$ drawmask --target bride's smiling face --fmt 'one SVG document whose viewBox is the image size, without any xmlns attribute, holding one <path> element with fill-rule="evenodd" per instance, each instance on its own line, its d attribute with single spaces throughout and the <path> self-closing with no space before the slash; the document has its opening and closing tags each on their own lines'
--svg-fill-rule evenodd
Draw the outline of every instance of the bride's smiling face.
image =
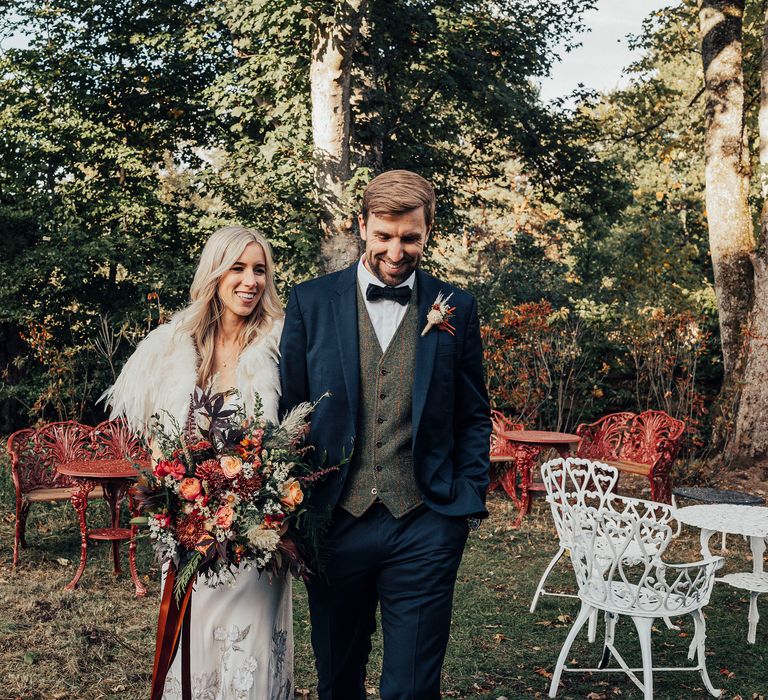
<svg viewBox="0 0 768 700">
<path fill-rule="evenodd" d="M 218 283 L 217 293 L 224 307 L 224 316 L 228 315 L 235 320 L 241 320 L 250 316 L 256 308 L 264 292 L 266 281 L 266 260 L 264 251 L 258 243 L 252 242 L 246 246 L 236 262 L 223 274 Z"/>
</svg>

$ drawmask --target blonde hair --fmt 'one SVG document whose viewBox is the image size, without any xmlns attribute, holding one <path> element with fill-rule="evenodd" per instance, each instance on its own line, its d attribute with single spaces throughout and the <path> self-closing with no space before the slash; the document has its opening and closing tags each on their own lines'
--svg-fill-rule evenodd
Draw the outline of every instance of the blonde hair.
<svg viewBox="0 0 768 700">
<path fill-rule="evenodd" d="M 266 282 L 264 291 L 256 307 L 246 320 L 241 335 L 241 352 L 251 343 L 268 333 L 276 320 L 283 318 L 284 312 L 280 302 L 274 280 L 274 264 L 271 247 L 265 237 L 256 230 L 239 226 L 228 226 L 214 232 L 204 246 L 190 290 L 191 303 L 180 312 L 180 320 L 177 332 L 191 335 L 195 343 L 200 359 L 198 371 L 198 381 L 201 386 L 207 386 L 213 374 L 215 338 L 220 329 L 224 307 L 217 292 L 220 279 L 236 262 L 250 243 L 257 243 L 263 249 L 266 265 Z"/>
</svg>

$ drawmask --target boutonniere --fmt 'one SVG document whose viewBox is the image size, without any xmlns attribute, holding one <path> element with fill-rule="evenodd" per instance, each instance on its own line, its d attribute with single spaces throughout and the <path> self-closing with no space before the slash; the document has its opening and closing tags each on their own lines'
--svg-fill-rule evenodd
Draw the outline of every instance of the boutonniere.
<svg viewBox="0 0 768 700">
<path fill-rule="evenodd" d="M 456 307 L 449 307 L 448 302 L 452 295 L 452 293 L 446 297 L 440 292 L 431 306 L 427 316 L 427 323 L 421 334 L 423 338 L 434 326 L 441 330 L 446 331 L 454 335 L 455 328 L 451 325 L 450 320 Z"/>
</svg>

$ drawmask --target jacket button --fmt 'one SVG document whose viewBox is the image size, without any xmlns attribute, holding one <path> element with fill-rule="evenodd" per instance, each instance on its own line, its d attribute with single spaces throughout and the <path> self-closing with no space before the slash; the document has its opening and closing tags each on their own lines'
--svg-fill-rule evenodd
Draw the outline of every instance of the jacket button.
<svg viewBox="0 0 768 700">
<path fill-rule="evenodd" d="M 376 465 L 375 468 L 377 472 L 381 472 L 383 469 L 382 465 Z"/>
<path fill-rule="evenodd" d="M 377 441 L 375 444 L 375 445 L 377 448 L 381 448 L 382 447 L 382 443 L 381 441 Z"/>
<path fill-rule="evenodd" d="M 385 419 L 382 417 L 378 417 L 377 419 L 377 423 L 382 425 Z"/>
<path fill-rule="evenodd" d="M 382 393 L 379 394 L 379 399 L 384 400 L 386 398 L 386 394 Z"/>
<path fill-rule="evenodd" d="M 381 369 L 381 374 L 382 376 L 386 376 L 388 374 L 388 370 L 386 369 Z"/>
<path fill-rule="evenodd" d="M 376 488 L 375 487 L 371 489 L 371 494 L 373 495 L 377 495 L 378 492 Z"/>
</svg>

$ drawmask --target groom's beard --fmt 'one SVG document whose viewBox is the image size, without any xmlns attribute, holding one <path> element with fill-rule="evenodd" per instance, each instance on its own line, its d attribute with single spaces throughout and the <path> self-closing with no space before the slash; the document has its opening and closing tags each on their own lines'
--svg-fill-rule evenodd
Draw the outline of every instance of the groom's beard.
<svg viewBox="0 0 768 700">
<path fill-rule="evenodd" d="M 395 270 L 387 264 L 385 256 L 375 256 L 371 254 L 366 255 L 369 269 L 379 281 L 388 286 L 396 286 L 406 281 L 419 264 L 421 258 L 408 255 L 403 255 Z"/>
</svg>

